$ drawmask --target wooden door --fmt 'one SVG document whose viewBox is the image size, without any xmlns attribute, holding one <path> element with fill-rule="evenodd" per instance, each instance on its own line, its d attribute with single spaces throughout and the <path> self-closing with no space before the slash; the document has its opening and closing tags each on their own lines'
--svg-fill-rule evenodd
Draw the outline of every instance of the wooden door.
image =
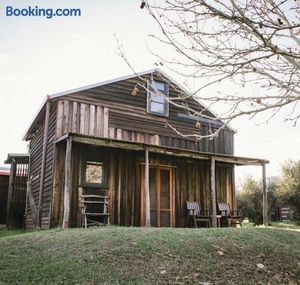
<svg viewBox="0 0 300 285">
<path fill-rule="evenodd" d="M 174 217 L 173 184 L 173 168 L 155 166 L 151 166 L 149 170 L 149 181 L 150 203 L 150 222 L 151 226 L 158 227 L 169 227 L 174 226 Z M 145 225 L 144 219 L 145 215 L 145 194 L 143 188 L 142 207 L 142 225 Z"/>
</svg>

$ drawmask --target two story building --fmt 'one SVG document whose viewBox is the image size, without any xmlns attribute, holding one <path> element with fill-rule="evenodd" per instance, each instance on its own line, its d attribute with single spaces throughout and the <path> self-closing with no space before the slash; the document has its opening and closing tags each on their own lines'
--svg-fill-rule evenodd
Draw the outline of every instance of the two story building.
<svg viewBox="0 0 300 285">
<path fill-rule="evenodd" d="M 209 110 L 191 96 L 173 80 L 161 71 L 156 69 L 149 71 L 67 91 L 47 97 L 26 133 L 25 140 L 29 142 L 30 155 L 29 164 L 29 180 L 31 184 L 31 192 L 38 211 L 38 220 L 42 228 L 58 227 L 76 227 L 81 225 L 80 194 L 100 194 L 108 197 L 108 210 L 111 224 L 127 226 L 146 226 L 185 227 L 187 218 L 186 201 L 200 201 L 202 208 L 211 210 L 213 223 L 215 225 L 216 208 L 217 202 L 227 202 L 235 209 L 235 194 L 234 165 L 261 165 L 265 168 L 266 160 L 234 156 L 234 130 L 222 122 Z M 28 206 L 25 223 L 27 228 L 33 227 L 33 214 Z M 221 127 L 218 136 L 211 138 L 210 133 Z"/>
</svg>

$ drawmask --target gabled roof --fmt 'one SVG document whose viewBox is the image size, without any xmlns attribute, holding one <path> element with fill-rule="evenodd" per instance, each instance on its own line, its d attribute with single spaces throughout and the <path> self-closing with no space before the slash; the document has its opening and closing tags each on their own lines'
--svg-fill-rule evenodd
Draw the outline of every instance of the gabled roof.
<svg viewBox="0 0 300 285">
<path fill-rule="evenodd" d="M 80 87 L 68 90 L 50 95 L 47 95 L 35 116 L 22 140 L 28 140 L 31 133 L 34 129 L 35 124 L 40 120 L 46 105 L 46 101 L 54 99 L 64 96 L 83 91 L 94 88 L 99 87 L 110 84 L 125 80 L 132 79 L 130 78 L 140 77 L 149 74 L 158 73 L 164 78 L 171 82 L 179 88 L 185 95 L 190 93 L 182 86 L 172 78 L 158 68 L 154 68 L 156 69 L 151 69 L 143 72 L 135 73 L 125 76 L 112 79 Z M 213 112 L 206 106 L 202 102 L 198 102 L 211 113 L 218 119 L 218 115 Z M 237 132 L 229 126 L 228 127 L 235 132 Z"/>
</svg>

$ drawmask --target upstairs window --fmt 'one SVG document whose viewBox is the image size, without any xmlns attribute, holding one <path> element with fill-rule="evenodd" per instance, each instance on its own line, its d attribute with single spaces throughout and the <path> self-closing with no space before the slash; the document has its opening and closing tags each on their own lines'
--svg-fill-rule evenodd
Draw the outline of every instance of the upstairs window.
<svg viewBox="0 0 300 285">
<path fill-rule="evenodd" d="M 168 116 L 169 114 L 169 101 L 168 103 L 167 97 L 169 97 L 169 91 L 168 84 L 159 81 L 149 80 L 147 86 L 148 93 L 147 96 L 147 109 L 148 113 L 149 113 L 162 116 Z"/>
</svg>

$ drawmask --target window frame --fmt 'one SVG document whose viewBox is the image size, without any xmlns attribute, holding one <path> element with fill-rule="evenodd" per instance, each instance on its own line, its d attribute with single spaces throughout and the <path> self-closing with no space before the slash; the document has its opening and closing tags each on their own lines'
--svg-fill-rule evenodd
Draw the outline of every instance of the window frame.
<svg viewBox="0 0 300 285">
<path fill-rule="evenodd" d="M 152 86 L 156 83 L 163 84 L 164 86 L 164 90 L 160 90 L 158 89 L 165 97 L 169 97 L 169 85 L 165 82 L 157 80 L 151 79 L 150 78 L 147 82 L 147 111 L 148 113 L 160 116 L 167 117 L 169 116 L 169 103 L 167 99 L 163 97 L 162 96 L 163 102 L 164 103 L 156 102 L 154 100 L 154 103 L 162 104 L 164 108 L 163 112 L 159 112 L 153 111 L 151 110 L 151 106 L 152 100 L 151 95 L 152 95 L 154 90 Z M 157 95 L 154 94 L 154 96 L 159 96 L 159 94 Z"/>
<path fill-rule="evenodd" d="M 107 157 L 104 157 L 94 153 L 90 153 L 86 155 L 85 155 L 83 159 L 82 174 L 82 186 L 84 187 L 97 188 L 108 188 L 108 171 L 109 173 L 108 165 L 108 161 Z M 86 174 L 87 166 L 87 162 L 91 162 L 102 163 L 103 165 L 102 183 L 90 183 L 86 181 Z"/>
</svg>

